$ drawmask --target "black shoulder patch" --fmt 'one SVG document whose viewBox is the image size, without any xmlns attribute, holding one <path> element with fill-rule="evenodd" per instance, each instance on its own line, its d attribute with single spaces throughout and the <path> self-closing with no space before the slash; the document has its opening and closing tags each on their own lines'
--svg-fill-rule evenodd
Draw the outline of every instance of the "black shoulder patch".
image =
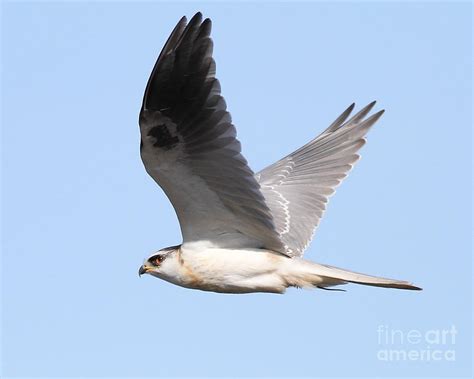
<svg viewBox="0 0 474 379">
<path fill-rule="evenodd" d="M 154 137 L 155 139 L 153 146 L 167 150 L 170 150 L 178 144 L 179 140 L 178 136 L 172 136 L 170 132 L 165 124 L 161 124 L 151 128 L 148 133 L 148 136 Z"/>
</svg>

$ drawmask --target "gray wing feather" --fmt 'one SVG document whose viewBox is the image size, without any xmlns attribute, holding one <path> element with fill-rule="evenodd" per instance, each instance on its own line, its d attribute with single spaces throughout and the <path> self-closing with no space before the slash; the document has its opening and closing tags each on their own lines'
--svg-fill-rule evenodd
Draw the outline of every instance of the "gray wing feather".
<svg viewBox="0 0 474 379">
<path fill-rule="evenodd" d="M 261 190 L 272 213 L 276 228 L 285 247 L 286 254 L 292 256 L 302 256 L 312 238 L 315 231 L 325 210 L 329 198 L 359 158 L 358 151 L 365 143 L 364 137 L 373 124 L 379 119 L 383 112 L 382 110 L 366 118 L 376 102 L 372 102 L 347 121 L 354 108 L 354 103 L 349 107 L 323 132 L 319 136 L 291 154 L 256 174 L 256 178 L 261 186 Z"/>
<path fill-rule="evenodd" d="M 171 34 L 158 58 L 147 85 L 140 114 L 141 154 L 146 170 L 163 189 L 176 210 L 185 243 L 205 240 L 222 247 L 262 247 L 283 252 L 283 246 L 276 230 L 270 210 L 266 204 L 259 185 L 241 152 L 241 146 L 236 137 L 236 131 L 221 93 L 220 85 L 215 76 L 215 64 L 212 57 L 211 22 L 208 18 L 202 22 L 202 16 L 198 12 L 186 26 L 186 18 L 182 18 Z"/>
</svg>

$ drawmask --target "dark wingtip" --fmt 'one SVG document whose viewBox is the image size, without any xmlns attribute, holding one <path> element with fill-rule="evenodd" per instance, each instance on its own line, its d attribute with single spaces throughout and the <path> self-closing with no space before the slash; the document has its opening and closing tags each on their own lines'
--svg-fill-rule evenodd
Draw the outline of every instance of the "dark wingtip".
<svg viewBox="0 0 474 379">
<path fill-rule="evenodd" d="M 383 109 L 379 111 L 374 114 L 373 115 L 376 120 L 378 120 L 385 112 L 385 110 Z"/>
<path fill-rule="evenodd" d="M 407 283 L 401 283 L 393 286 L 393 288 L 408 290 L 421 291 L 422 289 L 423 288 L 414 285 L 410 283 L 406 282 Z"/>
<path fill-rule="evenodd" d="M 370 127 L 378 121 L 383 114 L 385 110 L 381 110 L 373 114 L 369 117 L 363 122 L 363 125 Z"/>
<path fill-rule="evenodd" d="M 212 26 L 212 20 L 210 18 L 206 18 L 202 23 L 202 27 L 205 27 L 210 29 Z"/>
<path fill-rule="evenodd" d="M 210 19 L 208 18 L 206 18 L 202 23 L 200 27 L 199 37 L 197 38 L 205 38 L 210 36 L 212 27 L 212 23 Z"/>
<path fill-rule="evenodd" d="M 374 101 L 370 102 L 364 109 L 366 110 L 366 113 L 368 113 L 372 110 L 376 103 L 375 99 Z"/>
<path fill-rule="evenodd" d="M 202 21 L 202 17 L 203 17 L 201 12 L 199 11 L 191 18 L 190 23 L 190 24 L 199 23 L 203 22 Z"/>
</svg>

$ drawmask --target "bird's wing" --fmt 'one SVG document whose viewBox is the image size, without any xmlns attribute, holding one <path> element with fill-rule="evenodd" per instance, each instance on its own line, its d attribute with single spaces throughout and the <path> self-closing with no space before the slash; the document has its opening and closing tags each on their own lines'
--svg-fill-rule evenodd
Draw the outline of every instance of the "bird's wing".
<svg viewBox="0 0 474 379">
<path fill-rule="evenodd" d="M 354 103 L 340 115 L 323 133 L 296 151 L 256 174 L 256 179 L 260 184 L 261 190 L 272 213 L 276 228 L 284 245 L 286 254 L 290 256 L 302 256 L 306 248 L 310 242 L 324 212 L 329 198 L 359 158 L 358 151 L 365 143 L 365 136 L 369 129 L 382 115 L 383 111 L 378 112 L 367 118 L 366 117 L 376 102 L 372 102 L 347 121 L 346 121 L 353 109 Z"/>
<path fill-rule="evenodd" d="M 202 22 L 202 15 L 198 12 L 186 26 L 186 18 L 182 18 L 173 31 L 165 45 L 153 69 L 146 88 L 139 120 L 141 135 L 141 156 L 147 171 L 162 188 L 175 208 L 183 235 L 183 242 L 206 241 L 220 247 L 260 247 L 283 252 L 283 246 L 276 230 L 271 214 L 252 171 L 241 153 L 241 147 L 224 100 L 220 93 L 220 85 L 215 76 L 215 63 L 212 57 L 211 22 L 208 18 Z"/>
</svg>

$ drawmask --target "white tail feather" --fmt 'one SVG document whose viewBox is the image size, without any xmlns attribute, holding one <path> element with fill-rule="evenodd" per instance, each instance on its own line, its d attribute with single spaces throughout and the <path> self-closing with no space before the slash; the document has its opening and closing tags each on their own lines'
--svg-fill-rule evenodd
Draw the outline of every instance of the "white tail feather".
<svg viewBox="0 0 474 379">
<path fill-rule="evenodd" d="M 306 287 L 314 287 L 323 288 L 350 283 L 381 287 L 402 289 L 415 290 L 421 290 L 421 288 L 413 285 L 409 282 L 405 281 L 368 275 L 347 270 L 327 265 L 319 264 L 302 259 L 298 259 L 299 262 L 303 264 L 297 266 L 299 266 L 300 275 L 295 282 L 295 286 Z"/>
</svg>

